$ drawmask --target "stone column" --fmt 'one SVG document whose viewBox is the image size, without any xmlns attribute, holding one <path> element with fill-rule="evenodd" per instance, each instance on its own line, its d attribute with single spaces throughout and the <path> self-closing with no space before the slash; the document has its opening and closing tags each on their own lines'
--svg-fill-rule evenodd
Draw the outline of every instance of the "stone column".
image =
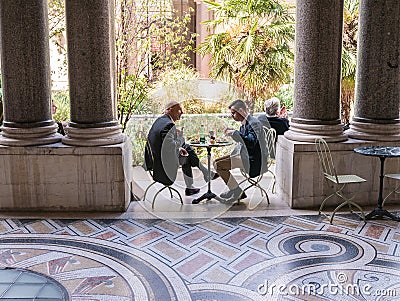
<svg viewBox="0 0 400 301">
<path fill-rule="evenodd" d="M 298 0 L 296 7 L 296 42 L 295 65 L 295 98 L 293 116 L 291 123 L 290 130 L 286 132 L 284 136 L 291 140 L 309 142 L 313 142 L 316 137 L 323 137 L 330 142 L 347 140 L 347 138 L 343 133 L 340 117 L 340 98 L 341 64 L 343 5 L 343 0 Z"/>
<path fill-rule="evenodd" d="M 60 141 L 62 136 L 57 133 L 57 124 L 52 120 L 50 104 L 50 76 L 49 43 L 47 0 L 35 0 L 31 1 L 21 0 L 0 0 L 0 29 L 2 82 L 4 109 L 4 119 L 0 139 L 0 144 L 11 146 L 24 146 L 50 144 Z"/>
<path fill-rule="evenodd" d="M 66 12 L 68 55 L 71 114 L 71 121 L 67 129 L 67 135 L 62 142 L 69 145 L 84 146 L 108 145 L 120 143 L 125 139 L 121 131 L 121 127 L 116 120 L 115 85 L 114 26 L 113 27 L 114 17 L 113 0 L 93 0 L 89 1 L 75 0 L 66 0 Z"/>
<path fill-rule="evenodd" d="M 357 139 L 379 141 L 400 141 L 399 107 L 400 101 L 400 0 L 362 0 L 360 4 L 360 10 L 358 40 L 358 56 L 356 82 L 355 113 L 348 132 L 349 137 Z"/>
</svg>

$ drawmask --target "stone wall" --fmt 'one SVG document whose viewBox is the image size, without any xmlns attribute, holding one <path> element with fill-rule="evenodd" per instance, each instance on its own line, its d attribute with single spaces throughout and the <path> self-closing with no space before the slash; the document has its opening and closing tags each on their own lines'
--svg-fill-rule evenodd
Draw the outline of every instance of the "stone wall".
<svg viewBox="0 0 400 301">
<path fill-rule="evenodd" d="M 60 143 L 36 147 L 12 147 L 0 146 L 0 210 L 25 211 L 123 211 L 127 209 L 130 199 L 130 185 L 132 178 L 131 166 L 132 158 L 130 140 L 123 143 L 111 146 L 85 147 L 66 146 Z"/>
<path fill-rule="evenodd" d="M 276 165 L 277 187 L 278 196 L 287 202 L 291 208 L 318 208 L 324 198 L 333 192 L 333 191 L 324 178 L 314 143 L 301 142 L 289 140 L 280 135 L 277 144 Z M 354 201 L 361 205 L 376 205 L 378 197 L 379 185 L 380 162 L 379 158 L 357 154 L 353 151 L 355 147 L 370 145 L 383 145 L 388 146 L 397 144 L 392 142 L 370 142 L 352 139 L 342 142 L 329 143 L 330 148 L 335 166 L 338 174 L 357 174 L 368 181 L 360 184 L 351 184 L 344 191 L 345 196 L 355 194 Z M 398 173 L 400 169 L 400 158 L 387 158 L 385 162 L 385 173 Z M 394 180 L 384 179 L 384 196 L 395 187 L 399 183 Z M 328 201 L 327 206 L 333 206 L 339 204 L 340 200 L 336 197 L 333 197 Z M 388 204 L 398 202 L 399 198 L 393 194 L 386 203 Z"/>
</svg>

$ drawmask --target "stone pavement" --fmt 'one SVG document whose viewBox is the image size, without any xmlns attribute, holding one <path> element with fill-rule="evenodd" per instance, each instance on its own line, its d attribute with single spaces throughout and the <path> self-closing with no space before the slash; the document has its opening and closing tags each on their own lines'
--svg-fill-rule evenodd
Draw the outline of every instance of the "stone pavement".
<svg viewBox="0 0 400 301">
<path fill-rule="evenodd" d="M 400 300 L 400 227 L 398 222 L 386 220 L 375 220 L 364 223 L 357 214 L 338 213 L 332 226 L 327 216 L 319 216 L 315 210 L 292 210 L 271 193 L 271 204 L 249 191 L 250 198 L 231 208 L 213 201 L 191 206 L 191 197 L 184 197 L 184 205 L 170 201 L 167 195 L 157 200 L 153 211 L 150 201 L 132 202 L 128 211 L 123 213 L 3 213 L 0 217 L 0 265 L 2 269 L 17 269 L 28 270 L 53 280 L 66 290 L 71 301 L 153 300 L 157 301 L 180 300 L 252 301 L 257 300 Z M 17 292 L 13 299 L 7 299 L 7 291 L 11 292 L 10 279 L 0 279 L 0 300 L 65 300 L 59 299 L 22 298 Z M 217 179 L 211 184 L 219 191 L 223 191 L 224 187 Z M 148 183 L 144 177 L 142 183 L 138 181 L 136 193 Z"/>
</svg>

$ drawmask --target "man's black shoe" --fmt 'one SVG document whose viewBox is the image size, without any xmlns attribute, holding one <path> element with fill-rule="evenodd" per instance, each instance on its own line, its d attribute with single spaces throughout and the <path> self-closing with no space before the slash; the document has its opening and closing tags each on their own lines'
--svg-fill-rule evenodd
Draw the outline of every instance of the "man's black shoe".
<svg viewBox="0 0 400 301">
<path fill-rule="evenodd" d="M 218 173 L 214 173 L 213 177 L 212 175 L 212 180 L 214 180 L 220 177 Z"/>
<path fill-rule="evenodd" d="M 185 191 L 185 195 L 188 196 L 189 196 L 199 193 L 200 189 L 198 188 L 186 188 Z"/>
<path fill-rule="evenodd" d="M 214 180 L 220 177 L 218 173 L 214 172 L 211 172 L 211 180 Z M 208 174 L 204 174 L 203 176 L 205 181 L 208 182 Z"/>
</svg>

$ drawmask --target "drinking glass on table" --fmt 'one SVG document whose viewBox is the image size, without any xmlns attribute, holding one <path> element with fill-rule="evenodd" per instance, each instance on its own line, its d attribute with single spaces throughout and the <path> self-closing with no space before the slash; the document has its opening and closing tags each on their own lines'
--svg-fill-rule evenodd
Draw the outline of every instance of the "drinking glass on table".
<svg viewBox="0 0 400 301">
<path fill-rule="evenodd" d="M 210 144 L 214 144 L 215 142 L 215 138 L 216 140 L 215 136 L 215 132 L 212 130 L 210 130 L 209 133 L 209 140 Z"/>
</svg>

